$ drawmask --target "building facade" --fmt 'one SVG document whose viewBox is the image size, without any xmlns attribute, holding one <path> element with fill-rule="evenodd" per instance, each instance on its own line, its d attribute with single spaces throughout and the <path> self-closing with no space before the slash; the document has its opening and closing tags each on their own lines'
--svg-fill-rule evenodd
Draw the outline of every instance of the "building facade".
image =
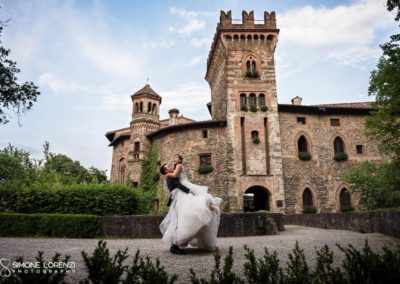
<svg viewBox="0 0 400 284">
<path fill-rule="evenodd" d="M 156 145 L 160 159 L 169 160 L 177 152 L 185 158 L 183 162 L 189 177 L 193 182 L 209 186 L 210 192 L 223 198 L 223 210 L 233 212 L 267 210 L 273 212 L 300 213 L 308 207 L 319 212 L 335 212 L 356 206 L 357 198 L 350 193 L 340 177 L 351 168 L 366 160 L 381 161 L 385 158 L 379 154 L 376 144 L 364 137 L 364 118 L 371 110 L 369 103 L 350 103 L 307 106 L 302 104 L 300 97 L 293 98 L 291 105 L 278 104 L 275 74 L 274 52 L 277 44 L 279 31 L 276 26 L 275 13 L 265 12 L 263 24 L 254 23 L 254 13 L 242 11 L 242 24 L 233 23 L 230 11 L 226 13 L 222 11 L 208 58 L 206 78 L 211 90 L 211 102 L 207 104 L 212 120 L 198 122 L 179 115 L 179 109 L 171 109 L 169 113 L 170 119 L 160 120 L 159 113 L 162 98 L 148 85 L 132 95 L 132 119 L 129 127 L 109 132 L 105 135 L 113 148 L 111 181 L 139 186 L 140 166 L 149 153 L 151 144 Z"/>
</svg>

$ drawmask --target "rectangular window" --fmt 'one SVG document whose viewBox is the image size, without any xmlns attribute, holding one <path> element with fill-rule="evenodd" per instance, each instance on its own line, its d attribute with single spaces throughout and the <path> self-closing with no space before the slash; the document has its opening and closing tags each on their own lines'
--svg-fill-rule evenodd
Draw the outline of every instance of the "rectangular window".
<svg viewBox="0 0 400 284">
<path fill-rule="evenodd" d="M 140 151 L 140 142 L 134 142 L 134 152 L 136 152 L 136 153 Z"/>
<path fill-rule="evenodd" d="M 200 156 L 200 166 L 211 165 L 211 154 L 203 154 L 201 155 Z"/>
<path fill-rule="evenodd" d="M 357 154 L 363 154 L 363 145 L 356 145 L 356 148 Z"/>
<path fill-rule="evenodd" d="M 208 138 L 208 130 L 202 130 L 202 132 L 203 138 Z"/>
<path fill-rule="evenodd" d="M 340 120 L 338 119 L 330 119 L 330 122 L 331 126 L 340 126 Z"/>
<path fill-rule="evenodd" d="M 297 124 L 301 125 L 305 125 L 306 123 L 306 118 L 304 117 L 297 117 Z"/>
</svg>

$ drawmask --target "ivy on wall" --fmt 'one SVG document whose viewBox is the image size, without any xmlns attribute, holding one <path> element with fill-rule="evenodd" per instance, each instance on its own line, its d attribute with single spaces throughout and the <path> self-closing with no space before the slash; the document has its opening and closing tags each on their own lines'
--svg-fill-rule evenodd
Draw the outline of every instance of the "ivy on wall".
<svg viewBox="0 0 400 284">
<path fill-rule="evenodd" d="M 142 160 L 141 169 L 141 173 L 140 177 L 139 182 L 140 189 L 144 194 L 143 200 L 141 201 L 143 209 L 146 213 L 157 213 L 158 209 L 158 204 L 157 193 L 159 185 L 160 175 L 157 171 L 157 164 L 158 152 L 157 145 L 152 144 L 149 155 L 147 159 Z"/>
</svg>

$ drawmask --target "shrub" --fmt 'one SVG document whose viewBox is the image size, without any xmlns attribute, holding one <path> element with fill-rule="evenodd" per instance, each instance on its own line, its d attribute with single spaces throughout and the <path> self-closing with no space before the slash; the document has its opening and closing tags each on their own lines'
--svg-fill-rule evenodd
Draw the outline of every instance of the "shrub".
<svg viewBox="0 0 400 284">
<path fill-rule="evenodd" d="M 339 153 L 335 153 L 334 158 L 334 160 L 339 161 L 344 161 L 348 159 L 348 155 L 347 154 L 342 152 L 337 152 Z"/>
<path fill-rule="evenodd" d="M 299 159 L 305 161 L 311 160 L 311 154 L 309 152 L 305 151 L 300 151 L 298 154 Z"/>
<path fill-rule="evenodd" d="M 201 174 L 205 174 L 209 173 L 213 171 L 213 169 L 211 165 L 200 165 L 199 170 L 198 168 L 198 173 Z"/>
<path fill-rule="evenodd" d="M 232 270 L 234 258 L 233 257 L 233 249 L 231 246 L 227 255 L 224 260 L 224 265 L 221 270 L 221 256 L 218 248 L 216 248 L 214 254 L 215 266 L 210 275 L 210 280 L 208 281 L 202 278 L 198 279 L 193 269 L 190 269 L 191 277 L 191 281 L 193 284 L 214 283 L 229 283 L 233 284 L 238 283 L 244 283 L 244 281 L 239 278 Z"/>
<path fill-rule="evenodd" d="M 61 185 L 47 189 L 37 188 L 12 188 L 8 186 L 0 186 L 0 212 L 39 213 L 55 213 L 78 214 L 113 215 L 117 214 L 126 215 L 137 213 L 141 213 L 138 209 L 138 200 L 143 199 L 143 193 L 136 189 L 118 184 L 78 184 L 73 185 Z"/>
<path fill-rule="evenodd" d="M 316 213 L 317 211 L 317 209 L 313 206 L 304 206 L 303 211 L 304 214 Z"/>
<path fill-rule="evenodd" d="M 262 106 L 260 106 L 260 110 L 263 112 L 264 112 L 268 111 L 268 107 L 264 105 Z"/>
<path fill-rule="evenodd" d="M 251 103 L 249 109 L 250 107 L 250 111 L 255 112 L 257 111 L 257 109 L 256 105 L 252 104 Z"/>
<path fill-rule="evenodd" d="M 260 139 L 258 137 L 254 137 L 253 136 L 252 141 L 254 144 L 259 144 L 260 143 Z"/>
<path fill-rule="evenodd" d="M 248 70 L 245 75 L 245 78 L 249 78 L 258 79 L 260 77 L 258 71 L 256 71 L 256 70 L 252 72 L 253 71 Z"/>
<path fill-rule="evenodd" d="M 244 104 L 241 105 L 241 110 L 244 111 L 248 111 L 248 106 Z"/>
<path fill-rule="evenodd" d="M 88 255 L 86 252 L 82 251 L 82 255 L 87 269 L 88 275 L 81 283 L 153 283 L 157 284 L 172 283 L 176 282 L 177 276 L 175 275 L 169 275 L 161 265 L 159 260 L 157 257 L 155 264 L 147 256 L 144 260 L 140 255 L 140 251 L 137 250 L 131 266 L 123 264 L 124 262 L 129 256 L 127 252 L 127 247 L 124 251 L 118 250 L 117 252 L 112 258 L 104 240 L 100 240 L 92 255 Z M 122 281 L 121 277 L 126 272 L 126 278 Z"/>
<path fill-rule="evenodd" d="M 38 236 L 59 237 L 82 238 L 92 238 L 99 234 L 100 228 L 100 217 L 93 215 L 63 214 L 32 214 L 10 213 L 0 213 L 0 236 Z"/>
</svg>

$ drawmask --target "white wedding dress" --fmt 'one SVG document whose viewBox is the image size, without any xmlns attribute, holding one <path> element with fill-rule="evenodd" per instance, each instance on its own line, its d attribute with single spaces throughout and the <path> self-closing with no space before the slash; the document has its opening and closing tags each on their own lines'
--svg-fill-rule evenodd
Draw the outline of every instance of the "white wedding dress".
<svg viewBox="0 0 400 284">
<path fill-rule="evenodd" d="M 220 219 L 220 206 L 222 198 L 214 197 L 208 193 L 208 187 L 194 184 L 188 181 L 186 173 L 183 167 L 179 179 L 181 183 L 197 195 L 188 194 L 177 188 L 171 192 L 173 198 L 168 213 L 160 225 L 160 229 L 163 235 L 162 241 L 169 244 L 175 244 L 181 247 L 186 247 L 188 243 L 201 249 L 209 250 L 213 250 L 216 245 L 217 236 Z M 211 203 L 217 209 L 214 211 L 210 209 Z"/>
</svg>

